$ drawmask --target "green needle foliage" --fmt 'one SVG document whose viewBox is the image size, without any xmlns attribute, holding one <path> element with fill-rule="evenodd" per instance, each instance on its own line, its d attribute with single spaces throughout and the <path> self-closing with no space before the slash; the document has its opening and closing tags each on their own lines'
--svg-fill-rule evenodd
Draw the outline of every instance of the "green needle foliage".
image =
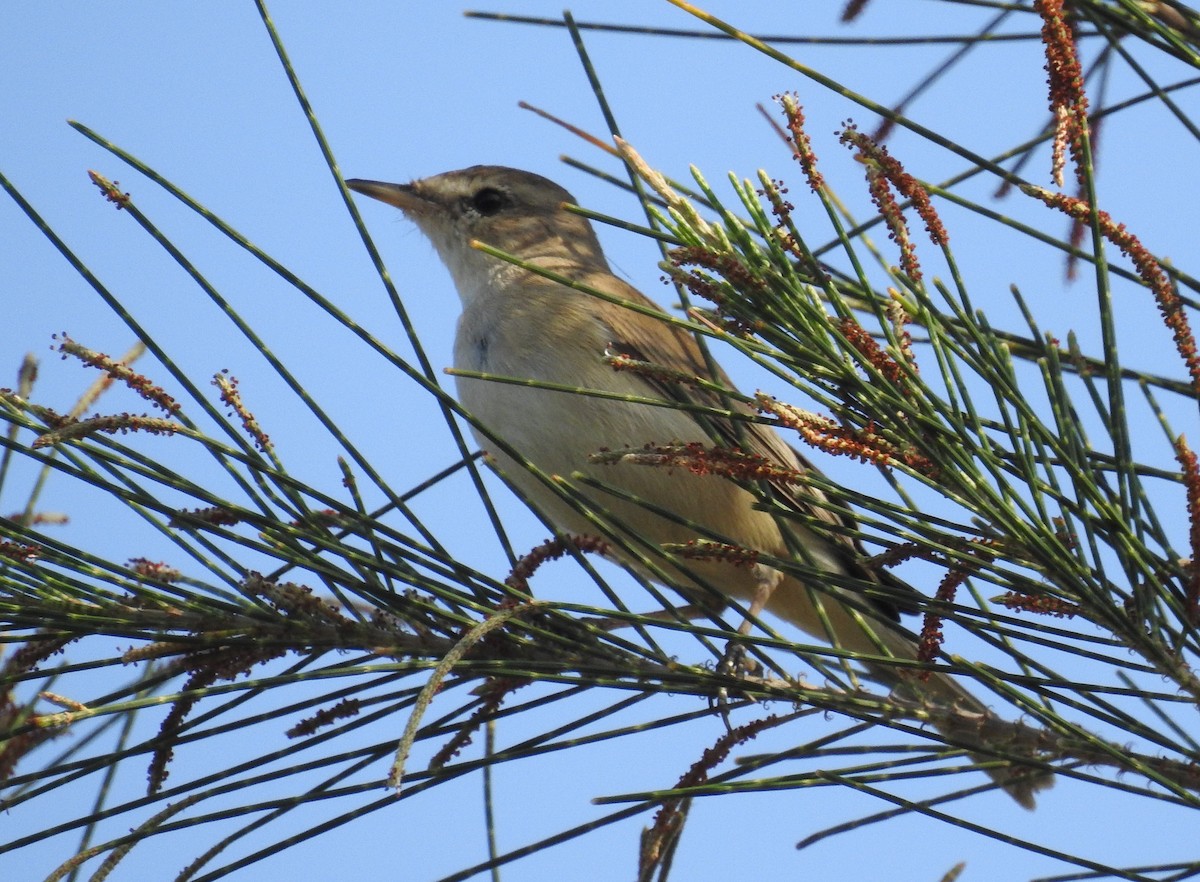
<svg viewBox="0 0 1200 882">
<path fill-rule="evenodd" d="M 505 852 L 490 834 L 486 859 L 444 878 L 466 879 L 633 817 L 643 819 L 638 878 L 666 878 L 694 797 L 846 788 L 877 799 L 883 810 L 807 831 L 800 847 L 915 813 L 1057 859 L 1077 878 L 1155 879 L 1184 865 L 1126 868 L 972 819 L 962 798 L 995 788 L 978 770 L 1009 766 L 1123 794 L 1133 811 L 1148 800 L 1182 813 L 1200 806 L 1196 728 L 1200 525 L 1200 466 L 1167 414 L 1194 415 L 1200 372 L 1186 313 L 1199 286 L 1185 268 L 1161 262 L 1096 204 L 1092 131 L 1117 105 L 1086 109 L 1084 73 L 1070 74 L 1078 40 L 1101 41 L 1106 62 L 1136 64 L 1131 38 L 1183 68 L 1197 67 L 1196 14 L 1174 3 L 1078 2 L 1069 21 L 1055 4 L 995 6 L 998 15 L 1024 14 L 1045 44 L 1055 125 L 1000 157 L 981 157 L 846 88 L 705 12 L 672 0 L 713 28 L 970 162 L 970 173 L 940 182 L 919 182 L 873 138 L 847 125 L 840 137 L 864 168 L 876 215 L 856 222 L 823 177 L 815 153 L 836 150 L 831 139 L 810 141 L 797 97 L 782 95 L 777 123 L 795 163 L 747 178 L 731 174 L 726 198 L 696 170 L 689 185 L 668 181 L 618 138 L 631 191 L 641 194 L 649 225 L 619 224 L 657 239 L 687 312 L 673 320 L 772 382 L 775 395 L 716 388 L 729 406 L 695 408 L 697 415 L 769 423 L 795 443 L 860 462 L 838 486 L 818 474 L 773 476 L 822 488 L 882 566 L 935 585 L 913 621 L 918 660 L 883 659 L 814 643 L 761 620 L 741 642 L 750 663 L 725 664 L 744 611 L 733 607 L 695 620 L 678 615 L 667 569 L 704 554 L 743 564 L 748 553 L 698 529 L 696 546 L 659 548 L 625 535 L 610 513 L 589 506 L 582 476 L 543 476 L 592 519 L 596 533 L 510 551 L 507 571 L 478 571 L 418 514 L 425 499 L 449 496 L 465 474 L 485 505 L 502 548 L 509 544 L 462 423 L 472 420 L 442 388 L 347 194 L 347 200 L 416 353 L 406 358 L 161 175 L 84 125 L 76 129 L 188 206 L 437 404 L 459 447 L 447 469 L 397 488 L 241 314 L 117 184 L 94 174 L 102 193 L 169 255 L 255 349 L 336 446 L 341 486 L 324 490 L 256 417 L 233 376 L 191 377 L 1 175 L 3 188 L 130 330 L 140 349 L 115 359 L 64 335 L 57 345 L 103 380 L 70 414 L 40 404 L 31 363 L 14 390 L 0 390 L 0 488 L 17 514 L 0 522 L 0 803 L 9 818 L 54 804 L 52 825 L 0 839 L 4 853 L 71 838 L 54 879 L 90 865 L 100 877 L 143 840 L 188 829 L 197 847 L 168 872 L 181 879 L 216 879 L 315 837 L 345 836 L 356 820 L 481 772 L 489 821 L 504 796 L 490 778 L 504 763 L 530 775 L 555 754 L 609 743 L 632 753 L 661 732 L 704 732 L 709 745 L 636 793 L 589 793 L 601 807 L 591 820 Z M 1012 289 L 1024 327 L 993 328 L 973 280 L 959 270 L 937 205 L 963 207 L 1090 271 L 1099 351 L 1041 330 L 1036 307 Z M 37 498 L 45 483 L 76 488 L 80 507 L 101 499 L 134 529 L 168 542 L 170 562 L 115 559 L 109 549 L 63 542 Z M 1145 373 L 1120 357 L 1114 295 L 1135 298 L 1147 324 L 1165 323 L 1180 359 L 1178 373 Z M 616 468 L 687 468 L 753 484 L 767 465 L 730 448 L 686 446 L 610 456 Z M 994 710 L 983 717 L 875 684 L 862 660 L 954 674 Z M 1022 224 L 960 194 L 963 181 L 989 173 L 1038 206 L 1043 223 Z M 602 603 L 567 603 L 547 589 L 542 565 L 564 555 L 596 582 Z M 1075 187 L 1053 192 L 1029 186 L 1020 166 L 1049 143 Z M 758 503 L 797 528 L 831 529 L 767 488 Z M 663 584 L 595 564 L 617 541 Z M 264 11 L 278 53 L 333 172 L 333 156 Z M 114 399 L 122 386 L 156 413 L 86 412 Z M 238 746 L 216 773 L 192 768 L 197 748 Z M 815 200 L 829 223 L 819 231 L 801 229 L 794 216 L 799 200 Z M 815 573 L 804 560 L 758 556 L 757 561 L 802 576 Z M 13 474 L 41 472 L 30 497 L 14 501 Z M 1142 99 L 1172 106 L 1173 85 L 1150 82 Z M 625 361 L 661 383 L 705 383 Z M 132 768 L 149 779 L 142 794 L 115 785 Z M 1046 232 L 1067 217 L 1079 235 L 1065 242 Z M 844 579 L 836 587 L 887 595 L 886 587 Z M 603 101 L 576 22 L 568 28 Z M 157 364 L 143 375 L 132 364 L 143 348 Z M 627 597 L 655 597 L 650 613 Z"/>
</svg>

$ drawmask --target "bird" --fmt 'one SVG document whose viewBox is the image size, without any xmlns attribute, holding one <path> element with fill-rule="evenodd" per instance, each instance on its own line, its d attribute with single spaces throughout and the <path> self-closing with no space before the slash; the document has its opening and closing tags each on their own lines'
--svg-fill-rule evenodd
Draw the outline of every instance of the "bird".
<svg viewBox="0 0 1200 882">
<path fill-rule="evenodd" d="M 749 604 L 742 633 L 763 610 L 818 638 L 856 652 L 915 660 L 915 640 L 897 624 L 910 587 L 891 574 L 872 567 L 862 544 L 851 536 L 854 521 L 811 483 L 790 483 L 782 490 L 787 504 L 829 530 L 779 521 L 743 482 L 682 469 L 600 464 L 593 457 L 599 451 L 638 451 L 654 445 L 720 444 L 758 455 L 796 475 L 815 474 L 815 468 L 771 426 L 713 413 L 748 408 L 711 389 L 734 389 L 731 379 L 706 355 L 689 329 L 612 271 L 591 221 L 564 208 L 577 202 L 566 189 L 539 174 L 503 166 L 479 165 L 402 183 L 349 178 L 349 189 L 399 209 L 429 239 L 451 276 L 461 302 L 453 353 L 458 400 L 484 429 L 472 429 L 497 468 L 563 535 L 596 535 L 597 524 L 548 485 L 543 476 L 588 475 L 596 482 L 575 485 L 575 492 L 621 534 L 661 547 L 682 545 L 703 536 L 779 559 L 791 559 L 829 577 L 821 586 L 765 565 L 735 566 L 718 560 L 655 561 L 692 610 L 718 610 L 725 596 Z M 952 677 L 936 672 L 923 681 L 899 666 L 882 663 L 868 666 L 877 677 L 986 719 L 987 707 Z M 988 772 L 1024 808 L 1034 808 L 1034 793 L 1051 785 L 1052 777 L 1020 766 L 993 767 Z M 652 371 L 614 370 L 614 355 L 710 381 L 709 385 L 664 381 Z M 610 553 L 636 570 L 647 570 L 620 542 Z M 478 248 L 479 242 L 520 259 L 522 267 Z M 856 580 L 880 586 L 868 596 L 845 587 Z M 541 478 L 503 448 L 510 449 L 542 472 Z M 530 382 L 493 382 L 474 373 Z M 689 410 L 663 404 L 703 405 Z"/>
</svg>

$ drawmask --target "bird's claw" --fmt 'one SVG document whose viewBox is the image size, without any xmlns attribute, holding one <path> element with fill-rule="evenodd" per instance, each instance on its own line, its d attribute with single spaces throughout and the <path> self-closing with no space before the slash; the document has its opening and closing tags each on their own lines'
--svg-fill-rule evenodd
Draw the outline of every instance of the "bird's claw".
<svg viewBox="0 0 1200 882">
<path fill-rule="evenodd" d="M 714 669 L 719 676 L 739 679 L 758 670 L 758 663 L 748 657 L 744 644 L 737 640 L 731 640 L 727 646 L 725 652 Z M 732 732 L 733 728 L 729 718 L 730 691 L 727 687 L 721 686 L 712 702 L 713 706 L 717 708 L 728 731 Z"/>
</svg>

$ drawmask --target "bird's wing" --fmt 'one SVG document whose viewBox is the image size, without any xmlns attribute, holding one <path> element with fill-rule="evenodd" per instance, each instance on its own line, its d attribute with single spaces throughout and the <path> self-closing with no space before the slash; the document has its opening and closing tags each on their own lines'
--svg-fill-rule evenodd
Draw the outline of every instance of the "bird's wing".
<svg viewBox="0 0 1200 882">
<path fill-rule="evenodd" d="M 611 334 L 610 351 L 652 364 L 679 368 L 731 390 L 736 388 L 720 366 L 709 367 L 695 338 L 689 331 L 636 310 L 605 302 L 602 311 Z M 852 517 L 827 507 L 828 494 L 810 485 L 800 490 L 794 482 L 779 480 L 771 482 L 779 500 L 808 516 L 831 526 L 826 535 L 851 573 L 898 590 L 898 603 L 878 602 L 879 607 L 895 618 L 898 608 L 907 608 L 902 595 L 915 590 L 890 574 L 867 567 L 865 550 L 851 534 L 857 526 Z M 691 412 L 692 418 L 720 445 L 760 456 L 799 473 L 819 472 L 803 455 L 787 444 L 773 428 L 760 423 Z M 751 407 L 716 392 L 654 376 L 648 372 L 639 376 L 651 393 L 667 400 L 753 414 Z M 665 315 L 659 307 L 632 286 L 608 274 L 598 274 L 584 280 L 587 285 L 631 303 Z"/>
</svg>

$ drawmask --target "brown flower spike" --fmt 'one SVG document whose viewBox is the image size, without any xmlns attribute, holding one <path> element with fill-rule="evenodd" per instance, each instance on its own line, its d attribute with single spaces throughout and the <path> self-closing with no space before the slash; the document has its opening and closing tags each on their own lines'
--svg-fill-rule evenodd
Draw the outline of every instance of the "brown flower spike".
<svg viewBox="0 0 1200 882">
<path fill-rule="evenodd" d="M 1046 58 L 1050 110 L 1055 122 L 1055 136 L 1053 145 L 1052 176 L 1057 186 L 1062 186 L 1066 152 L 1069 150 L 1081 184 L 1085 161 L 1085 143 L 1088 132 L 1088 101 L 1084 92 L 1084 77 L 1078 57 L 1073 27 L 1064 10 L 1064 0 L 1036 0 L 1034 7 L 1043 18 L 1042 37 Z"/>
<path fill-rule="evenodd" d="M 889 236 L 900 248 L 900 263 L 902 271 L 915 282 L 920 282 L 922 275 L 905 217 L 892 189 L 911 202 L 920 217 L 933 244 L 940 246 L 948 245 L 948 235 L 934 208 L 927 192 L 917 179 L 908 174 L 898 160 L 891 156 L 887 149 L 856 129 L 853 123 L 848 123 L 843 129 L 839 138 L 844 144 L 857 150 L 856 158 L 865 166 L 869 190 L 880 214 L 889 230 Z"/>
</svg>

